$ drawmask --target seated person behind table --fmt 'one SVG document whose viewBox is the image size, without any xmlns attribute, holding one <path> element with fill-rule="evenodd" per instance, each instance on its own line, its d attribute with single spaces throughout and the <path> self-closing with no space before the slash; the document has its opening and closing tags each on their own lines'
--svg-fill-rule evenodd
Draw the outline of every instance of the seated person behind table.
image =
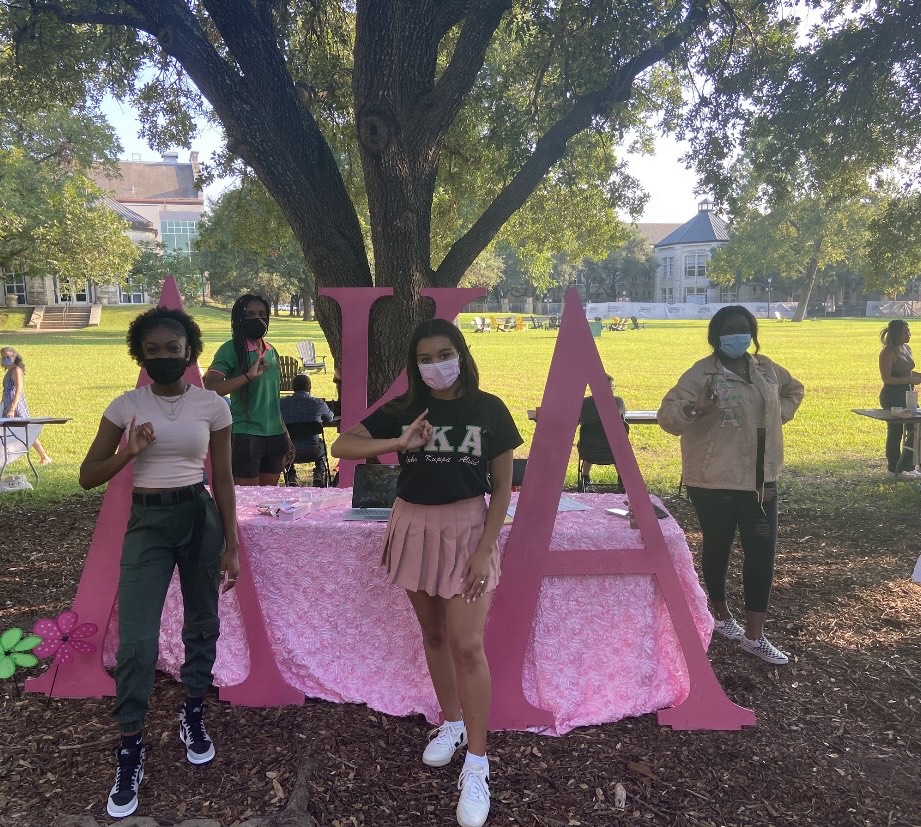
<svg viewBox="0 0 921 827">
<path fill-rule="evenodd" d="M 324 400 L 311 396 L 311 379 L 306 375 L 301 374 L 294 377 L 292 381 L 293 395 L 279 399 L 282 418 L 286 425 L 309 422 L 331 421 L 334 415 Z M 298 436 L 291 435 L 296 450 L 294 462 L 285 469 L 285 485 L 297 485 L 294 463 L 315 461 L 313 476 L 313 486 L 323 486 L 326 478 L 326 465 L 325 458 L 318 435 Z"/>
<path fill-rule="evenodd" d="M 594 463 L 589 461 L 584 456 L 590 456 L 594 459 L 599 450 L 603 455 L 611 454 L 596 405 L 592 396 L 588 396 L 583 401 L 579 420 L 580 426 L 589 426 L 588 433 L 580 427 L 579 446 L 579 454 L 583 459 L 582 467 L 583 481 L 584 487 L 591 484 L 590 474 Z M 623 398 L 615 395 L 614 399 L 623 420 L 625 418 L 626 406 Z M 615 381 L 612 376 L 606 375 L 612 391 L 615 389 Z M 625 423 L 625 428 L 629 434 L 629 425 Z"/>
</svg>

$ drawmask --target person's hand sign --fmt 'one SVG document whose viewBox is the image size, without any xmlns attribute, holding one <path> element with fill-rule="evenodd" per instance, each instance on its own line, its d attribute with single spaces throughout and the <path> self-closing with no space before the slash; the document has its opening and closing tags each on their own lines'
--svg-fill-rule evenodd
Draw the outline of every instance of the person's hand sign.
<svg viewBox="0 0 921 827">
<path fill-rule="evenodd" d="M 426 409 L 409 425 L 405 428 L 398 441 L 398 450 L 403 452 L 415 450 L 424 447 L 431 440 L 432 434 L 432 426 L 427 420 L 428 409 Z"/>
<path fill-rule="evenodd" d="M 140 425 L 136 425 L 136 416 L 133 416 L 127 432 L 127 450 L 130 455 L 136 456 L 148 447 L 156 438 L 153 425 L 149 422 L 144 423 Z"/>
</svg>

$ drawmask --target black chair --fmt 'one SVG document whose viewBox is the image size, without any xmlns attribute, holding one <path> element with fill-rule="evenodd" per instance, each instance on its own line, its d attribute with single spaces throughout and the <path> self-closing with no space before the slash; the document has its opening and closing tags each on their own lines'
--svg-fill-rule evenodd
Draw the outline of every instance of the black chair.
<svg viewBox="0 0 921 827">
<path fill-rule="evenodd" d="M 514 491 L 520 489 L 523 484 L 527 462 L 527 458 L 513 458 L 512 490 Z"/>
<path fill-rule="evenodd" d="M 593 398 L 588 396 L 583 402 L 580 417 L 579 437 L 577 447 L 579 460 L 577 488 L 579 492 L 590 492 L 599 489 L 610 489 L 617 493 L 623 493 L 624 489 L 620 480 L 613 454 Z M 585 469 L 586 462 L 591 465 L 614 466 L 615 482 L 611 483 L 589 482 Z M 622 419 L 625 413 L 625 402 L 619 397 L 615 397 Z M 629 434 L 629 426 L 625 422 L 624 426 Z"/>
<path fill-rule="evenodd" d="M 299 486 L 295 465 L 299 464 L 314 463 L 313 481 L 315 487 L 330 487 L 330 475 L 327 448 L 324 435 L 324 426 L 322 422 L 302 422 L 300 423 L 285 423 L 289 434 L 294 443 L 312 436 L 319 436 L 319 441 L 315 448 L 307 450 L 297 449 L 292 463 L 285 468 L 284 477 L 286 486 Z"/>
</svg>

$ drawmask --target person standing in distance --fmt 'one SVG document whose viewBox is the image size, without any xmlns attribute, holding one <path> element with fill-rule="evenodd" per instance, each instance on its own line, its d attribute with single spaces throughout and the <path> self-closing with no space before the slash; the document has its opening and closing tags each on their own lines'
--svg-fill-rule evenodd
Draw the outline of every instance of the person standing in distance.
<svg viewBox="0 0 921 827">
<path fill-rule="evenodd" d="M 20 354 L 13 347 L 4 347 L 0 352 L 0 362 L 6 371 L 2 384 L 3 391 L 2 398 L 2 416 L 8 418 L 30 418 L 30 413 L 25 395 L 24 382 L 25 364 Z M 52 461 L 39 440 L 35 439 L 32 445 L 39 455 L 41 465 L 50 465 Z"/>
<path fill-rule="evenodd" d="M 281 416 L 279 401 L 280 391 L 280 376 L 276 351 L 264 338 L 269 328 L 269 304 L 259 295 L 245 294 L 236 301 L 231 311 L 232 339 L 220 345 L 204 379 L 204 386 L 222 396 L 230 395 L 233 420 L 233 438 L 232 455 L 234 483 L 243 486 L 275 486 L 284 468 L 293 460 L 295 451 Z"/>
<path fill-rule="evenodd" d="M 912 390 L 916 382 L 921 381 L 921 376 L 914 371 L 915 364 L 910 346 L 911 333 L 909 325 L 904 319 L 894 319 L 881 331 L 880 338 L 883 348 L 879 355 L 879 369 L 883 385 L 879 396 L 881 408 L 904 407 L 906 403 L 906 392 Z M 914 436 L 914 424 L 890 420 L 887 424 L 885 451 L 887 463 L 887 479 L 891 481 L 915 481 L 921 478 L 921 473 L 914 469 L 918 462 L 910 447 Z"/>
</svg>

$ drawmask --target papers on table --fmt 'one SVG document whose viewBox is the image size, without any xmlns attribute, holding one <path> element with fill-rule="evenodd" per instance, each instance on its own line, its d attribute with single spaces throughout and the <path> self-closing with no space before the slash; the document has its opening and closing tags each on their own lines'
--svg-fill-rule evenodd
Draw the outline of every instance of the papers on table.
<svg viewBox="0 0 921 827">
<path fill-rule="evenodd" d="M 591 507 L 570 498 L 564 496 L 560 499 L 557 511 L 558 513 L 565 512 L 591 510 Z M 507 514 L 504 523 L 509 524 L 515 516 L 516 504 L 510 504 L 507 510 Z"/>
<path fill-rule="evenodd" d="M 281 520 L 296 520 L 313 511 L 335 507 L 348 506 L 351 502 L 351 493 L 347 490 L 329 493 L 329 489 L 301 489 L 298 493 L 296 489 L 287 494 L 283 499 L 263 502 L 256 506 L 258 512 L 263 515 L 277 518 Z"/>
</svg>

